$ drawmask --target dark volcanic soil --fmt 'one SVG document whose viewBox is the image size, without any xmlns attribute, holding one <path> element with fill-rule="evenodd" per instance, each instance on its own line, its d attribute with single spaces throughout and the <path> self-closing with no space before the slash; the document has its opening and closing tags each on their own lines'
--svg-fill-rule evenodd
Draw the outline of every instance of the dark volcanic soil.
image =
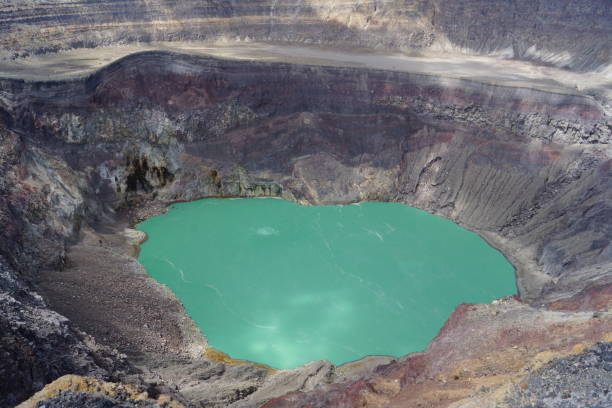
<svg viewBox="0 0 612 408">
<path fill-rule="evenodd" d="M 37 279 L 37 289 L 53 309 L 70 318 L 79 328 L 92 335 L 101 343 L 112 347 L 131 356 L 137 356 L 147 353 L 186 355 L 203 354 L 206 343 L 192 323 L 186 316 L 181 305 L 171 292 L 153 281 L 135 258 L 136 244 L 127 240 L 122 234 L 122 224 L 106 228 L 107 233 L 98 233 L 85 229 L 78 243 L 71 247 L 67 255 L 65 268 L 60 271 L 52 270 L 41 271 Z"/>
</svg>

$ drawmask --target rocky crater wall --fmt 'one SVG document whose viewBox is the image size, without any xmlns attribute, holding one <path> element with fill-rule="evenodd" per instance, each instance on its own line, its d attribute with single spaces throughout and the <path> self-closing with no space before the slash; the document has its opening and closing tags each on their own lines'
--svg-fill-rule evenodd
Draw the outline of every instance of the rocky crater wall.
<svg viewBox="0 0 612 408">
<path fill-rule="evenodd" d="M 69 81 L 32 82 L 0 79 L 0 218 L 5 227 L 0 231 L 0 252 L 6 259 L 6 281 L 28 281 L 41 270 L 66 268 L 66 251 L 81 238 L 85 227 L 98 229 L 122 219 L 143 217 L 141 210 L 177 201 L 208 197 L 278 196 L 306 203 L 345 203 L 366 200 L 395 200 L 442 215 L 476 231 L 504 253 L 517 268 L 517 282 L 522 299 L 533 306 L 568 305 L 590 292 L 604 296 L 610 285 L 612 220 L 611 121 L 601 106 L 592 98 L 422 75 L 362 69 L 232 61 L 153 51 L 126 57 L 88 77 Z M 63 373 L 94 373 L 108 380 L 118 373 L 111 350 L 83 348 L 90 354 L 69 359 L 83 362 L 77 367 L 43 367 L 44 358 L 25 359 L 14 353 L 36 375 L 6 391 L 13 402 Z M 7 305 L 14 304 L 29 287 L 7 283 Z M 52 330 L 72 339 L 82 336 L 59 321 Z M 17 340 L 24 338 L 23 329 L 9 322 L 24 320 L 2 315 Z M 546 318 L 562 332 L 564 318 L 553 314 Z M 39 300 L 23 296 L 25 304 L 43 307 Z M 318 367 L 314 378 L 332 378 Z M 36 324 L 25 324 L 38 337 Z M 592 336 L 602 331 L 593 322 Z M 526 310 L 527 306 L 510 304 L 513 309 Z M 447 333 L 459 328 L 449 323 Z M 0 372 L 7 379 L 9 366 Z"/>
<path fill-rule="evenodd" d="M 317 0 L 234 1 L 116 0 L 53 0 L 42 3 L 29 0 L 12 0 L 0 3 L 0 43 L 4 56 L 9 58 L 73 48 L 105 46 L 110 44 L 157 41 L 212 40 L 269 41 L 382 49 L 457 51 L 473 54 L 488 54 L 535 61 L 581 71 L 610 69 L 611 49 L 610 43 L 612 14 L 607 0 L 584 0 L 576 3 L 563 0 L 519 0 L 510 2 L 503 0 L 363 0 L 341 1 Z"/>
<path fill-rule="evenodd" d="M 121 208 L 143 198 L 165 202 L 211 196 L 279 195 L 307 203 L 353 202 L 363 200 L 396 200 L 435 212 L 480 232 L 503 250 L 519 269 L 519 286 L 524 297 L 535 301 L 543 292 L 551 292 L 573 273 L 609 260 L 610 162 L 608 144 L 612 127 L 602 108 L 591 98 L 411 74 L 341 68 L 222 61 L 210 58 L 152 52 L 128 57 L 84 80 L 49 83 L 4 82 L 4 109 L 27 151 L 30 173 L 37 172 L 37 179 L 49 178 L 48 161 L 55 163 L 54 173 L 67 177 L 61 188 L 41 193 L 50 207 L 56 203 L 64 223 L 56 232 L 69 238 L 79 221 Z M 524 279 L 523 272 L 529 268 L 531 277 Z"/>
</svg>

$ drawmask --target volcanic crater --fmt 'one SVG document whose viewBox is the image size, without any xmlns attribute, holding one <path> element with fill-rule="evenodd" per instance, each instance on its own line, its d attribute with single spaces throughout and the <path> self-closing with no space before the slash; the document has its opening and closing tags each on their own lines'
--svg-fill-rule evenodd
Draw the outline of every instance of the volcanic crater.
<svg viewBox="0 0 612 408">
<path fill-rule="evenodd" d="M 241 407 L 354 406 L 383 407 L 605 406 L 611 402 L 609 369 L 612 337 L 612 196 L 611 9 L 605 0 L 570 3 L 559 1 L 424 0 L 350 1 L 89 1 L 55 0 L 44 3 L 18 0 L 0 5 L 0 351 L 0 405 L 5 406 L 148 406 Z M 460 304 L 425 350 L 398 358 L 374 356 L 338 366 L 318 360 L 292 370 L 281 370 L 236 359 L 210 347 L 172 292 L 151 279 L 136 258 L 143 235 L 132 228 L 136 223 L 165 211 L 167 204 L 207 197 L 280 197 L 307 205 L 384 201 L 404 203 L 447 218 L 483 237 L 515 266 L 518 295 L 482 304 Z"/>
</svg>

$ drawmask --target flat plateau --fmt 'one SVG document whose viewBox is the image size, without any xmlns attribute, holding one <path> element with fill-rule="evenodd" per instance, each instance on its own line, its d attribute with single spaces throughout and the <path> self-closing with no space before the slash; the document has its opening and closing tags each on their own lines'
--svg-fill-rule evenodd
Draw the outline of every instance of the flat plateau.
<svg viewBox="0 0 612 408">
<path fill-rule="evenodd" d="M 608 101 L 612 98 L 612 72 L 608 70 L 599 72 L 579 73 L 557 68 L 511 59 L 501 59 L 496 56 L 471 56 L 463 54 L 431 51 L 416 51 L 409 53 L 380 52 L 369 50 L 334 50 L 322 47 L 243 42 L 154 42 L 100 47 L 94 49 L 82 48 L 9 60 L 0 60 L 0 77 L 40 81 L 49 80 L 63 80 L 87 75 L 125 56 L 143 51 L 166 51 L 211 56 L 225 59 L 278 62 L 304 65 L 341 66 L 395 71 L 464 79 L 503 86 L 530 88 L 555 93 L 578 95 L 589 95 Z"/>
</svg>

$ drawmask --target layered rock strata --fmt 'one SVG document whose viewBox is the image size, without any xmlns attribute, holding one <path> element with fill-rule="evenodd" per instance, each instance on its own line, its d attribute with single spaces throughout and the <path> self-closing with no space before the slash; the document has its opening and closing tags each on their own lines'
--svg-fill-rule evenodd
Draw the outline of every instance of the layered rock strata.
<svg viewBox="0 0 612 408">
<path fill-rule="evenodd" d="M 610 252 L 610 148 L 612 123 L 596 100 L 587 97 L 410 74 L 342 68 L 235 62 L 152 51 L 124 59 L 83 80 L 51 83 L 2 82 L 4 109 L 12 130 L 26 146 L 30 177 L 45 181 L 47 191 L 33 191 L 46 206 L 60 205 L 56 227 L 46 239 L 71 238 L 80 222 L 145 198 L 168 202 L 211 196 L 281 196 L 308 203 L 351 202 L 365 200 L 394 200 L 430 210 L 480 232 L 506 254 L 518 267 L 518 282 L 522 297 L 533 301 L 544 293 L 563 295 L 563 283 L 583 272 L 582 283 L 598 278 L 598 265 L 609 262 Z M 14 250 L 14 260 L 36 259 Z M 33 219 L 26 228 L 37 224 Z"/>
<path fill-rule="evenodd" d="M 14 299 L 31 288 L 22 282 L 32 278 L 53 306 L 107 345 L 129 354 L 129 365 L 120 369 L 97 358 L 82 340 L 74 339 L 74 351 L 83 346 L 82 356 L 62 352 L 66 366 L 41 367 L 41 380 L 27 377 L 21 384 L 8 383 L 3 402 L 16 403 L 60 375 L 73 373 L 147 384 L 166 383 L 190 402 L 207 406 L 257 406 L 269 400 L 270 406 L 362 404 L 383 406 L 411 402 L 445 407 L 463 400 L 493 404 L 511 397 L 510 385 L 521 382 L 538 355 L 543 361 L 579 352 L 583 346 L 611 338 L 609 307 L 612 269 L 611 122 L 601 104 L 590 97 L 492 85 L 473 81 L 367 69 L 232 61 L 152 51 L 127 57 L 84 79 L 47 82 L 0 80 L 1 193 L 0 198 L 0 251 L 7 258 L 5 291 Z M 197 357 L 206 345 L 188 322 L 181 322 L 182 310 L 171 294 L 154 292 L 154 284 L 140 272 L 122 228 L 171 202 L 206 197 L 245 197 L 276 196 L 311 204 L 381 200 L 398 201 L 437 213 L 480 233 L 517 266 L 517 282 L 522 302 L 509 298 L 496 305 L 461 305 L 428 349 L 374 369 L 388 360 L 342 368 L 319 362 L 288 372 Z M 90 272 L 93 292 L 115 294 L 117 278 L 133 291 L 135 302 L 110 301 L 104 296 L 78 298 L 88 287 L 79 280 Z M 39 305 L 38 319 L 50 313 L 42 301 L 29 295 L 17 312 Z M 156 307 L 137 307 L 161 299 L 175 310 L 171 316 L 156 315 Z M 26 322 L 24 327 L 43 339 L 42 323 Z M 151 328 L 134 328 L 124 320 L 130 316 L 141 323 L 150 319 Z M 39 367 L 48 357 L 24 359 L 26 367 Z M 24 320 L 3 311 L 1 325 Z M 105 304 L 118 312 L 95 320 Z M 46 350 L 42 340 L 34 340 L 31 346 L 37 353 Z M 148 336 L 141 333 L 159 333 L 159 340 L 133 341 Z M 171 329 L 155 326 L 155 321 L 171 321 Z M 9 351 L 7 365 L 22 354 Z M 15 335 L 17 344 L 29 335 L 22 331 Z M 470 374 L 451 374 L 460 367 L 466 367 Z"/>
<path fill-rule="evenodd" d="M 610 69 L 610 42 L 612 13 L 607 0 L 592 0 L 569 3 L 563 0 L 523 0 L 510 2 L 502 0 L 364 0 L 342 1 L 316 0 L 235 1 L 115 0 L 51 0 L 43 3 L 25 0 L 0 3 L 0 44 L 7 58 L 74 48 L 102 46 L 112 44 L 158 41 L 201 40 L 252 40 L 367 48 L 412 50 L 430 49 L 492 55 L 537 61 L 582 71 Z"/>
</svg>

